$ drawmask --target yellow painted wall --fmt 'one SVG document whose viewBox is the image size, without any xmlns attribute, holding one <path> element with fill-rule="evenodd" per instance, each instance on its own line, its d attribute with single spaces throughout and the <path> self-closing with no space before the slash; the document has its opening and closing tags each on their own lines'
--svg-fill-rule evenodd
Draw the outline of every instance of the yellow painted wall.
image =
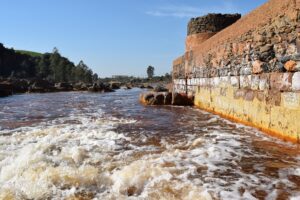
<svg viewBox="0 0 300 200">
<path fill-rule="evenodd" d="M 258 98 L 256 94 L 253 100 L 246 100 L 242 97 L 237 98 L 235 92 L 240 89 L 230 86 L 232 85 L 228 85 L 224 88 L 216 87 L 198 87 L 195 97 L 195 103 L 196 107 L 209 111 L 231 120 L 255 127 L 269 134 L 291 142 L 300 143 L 299 139 L 300 133 L 300 93 L 292 92 L 280 93 L 281 97 L 281 102 L 279 106 L 269 104 L 264 97 L 264 99 Z M 269 91 L 263 91 L 263 95 L 267 96 Z M 250 91 L 255 93 L 257 91 Z"/>
</svg>

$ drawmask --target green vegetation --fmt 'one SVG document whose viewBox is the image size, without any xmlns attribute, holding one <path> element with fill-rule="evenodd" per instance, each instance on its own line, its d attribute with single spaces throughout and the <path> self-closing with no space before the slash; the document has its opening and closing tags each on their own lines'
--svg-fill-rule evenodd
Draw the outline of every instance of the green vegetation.
<svg viewBox="0 0 300 200">
<path fill-rule="evenodd" d="M 150 65 L 151 66 L 148 66 L 147 70 L 147 74 L 149 79 L 153 78 L 154 74 L 155 67 L 154 69 L 154 67 Z"/>
<path fill-rule="evenodd" d="M 60 55 L 60 54 L 57 48 L 54 48 L 52 53 L 48 53 L 42 54 L 37 53 L 28 51 L 16 51 L 13 49 L 7 49 L 0 42 L 0 77 L 7 78 L 9 77 L 14 78 L 36 78 L 45 79 L 49 81 L 56 82 L 81 82 L 90 83 L 98 79 L 98 75 L 93 73 L 93 71 L 81 60 L 78 65 L 76 65 L 68 59 Z"/>
<path fill-rule="evenodd" d="M 118 82 L 123 84 L 130 83 L 134 85 L 135 84 L 148 84 L 164 82 L 165 83 L 170 83 L 172 80 L 172 76 L 168 73 L 164 74 L 166 75 L 160 76 L 154 76 L 151 78 L 143 78 L 131 76 L 120 76 L 109 78 L 104 78 L 98 79 L 102 82 L 107 82 L 105 83 L 114 82 Z"/>
<path fill-rule="evenodd" d="M 21 50 L 15 50 L 16 54 L 17 53 L 28 55 L 34 57 L 39 57 L 43 55 L 42 53 L 35 52 L 31 51 Z"/>
</svg>

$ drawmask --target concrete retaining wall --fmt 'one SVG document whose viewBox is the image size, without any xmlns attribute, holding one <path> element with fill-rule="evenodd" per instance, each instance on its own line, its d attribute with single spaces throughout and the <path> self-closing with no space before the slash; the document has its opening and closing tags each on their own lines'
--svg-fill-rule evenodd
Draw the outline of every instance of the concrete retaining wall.
<svg viewBox="0 0 300 200">
<path fill-rule="evenodd" d="M 173 70 L 173 91 L 179 93 L 187 93 L 191 96 L 195 96 L 195 106 L 219 114 L 227 118 L 249 125 L 257 127 L 268 133 L 290 141 L 299 143 L 300 131 L 300 28 L 300 0 L 270 0 L 264 5 L 245 16 L 235 23 L 204 41 L 200 37 L 187 35 L 187 45 L 185 54 L 174 61 Z"/>
</svg>

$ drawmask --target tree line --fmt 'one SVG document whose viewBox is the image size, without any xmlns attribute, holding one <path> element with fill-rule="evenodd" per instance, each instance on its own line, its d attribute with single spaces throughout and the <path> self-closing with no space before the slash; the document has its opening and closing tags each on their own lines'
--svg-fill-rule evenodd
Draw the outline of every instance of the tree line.
<svg viewBox="0 0 300 200">
<path fill-rule="evenodd" d="M 12 49 L 5 48 L 0 42 L 0 77 L 7 78 L 35 78 L 45 79 L 49 81 L 56 82 L 81 82 L 90 83 L 94 81 L 98 80 L 98 75 L 91 70 L 82 60 L 76 65 L 67 58 L 62 56 L 59 52 L 57 48 L 53 49 L 52 53 L 48 53 L 42 54 L 38 56 L 34 56 L 18 52 Z"/>
</svg>

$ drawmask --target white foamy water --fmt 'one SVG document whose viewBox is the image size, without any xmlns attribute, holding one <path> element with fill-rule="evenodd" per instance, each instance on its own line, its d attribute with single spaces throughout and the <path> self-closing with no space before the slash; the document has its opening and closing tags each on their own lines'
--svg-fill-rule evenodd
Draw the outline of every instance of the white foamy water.
<svg viewBox="0 0 300 200">
<path fill-rule="evenodd" d="M 36 101 L 42 102 L 46 99 L 50 99 L 48 104 L 53 104 L 53 110 L 57 105 L 57 110 L 29 126 L 23 126 L 23 121 L 20 126 L 4 128 L 0 129 L 0 199 L 157 199 L 182 199 L 186 200 L 235 199 L 299 199 L 300 191 L 300 156 L 298 148 L 291 144 L 287 144 L 265 136 L 254 129 L 232 123 L 207 113 L 188 108 L 145 108 L 136 103 L 137 92 L 121 93 L 95 95 L 75 93 L 69 93 L 69 98 L 60 108 L 55 101 L 58 95 L 66 95 L 65 93 L 42 96 L 32 96 L 32 104 L 42 109 Z M 6 127 L 9 120 L 15 119 L 8 118 L 2 123 L 2 127 Z M 15 103 L 4 108 L 8 111 L 14 107 Z M 22 117 L 30 122 L 31 116 L 26 115 Z M 74 105 L 69 107 L 68 101 L 72 101 Z M 25 94 L 22 98 L 29 98 Z"/>
</svg>

